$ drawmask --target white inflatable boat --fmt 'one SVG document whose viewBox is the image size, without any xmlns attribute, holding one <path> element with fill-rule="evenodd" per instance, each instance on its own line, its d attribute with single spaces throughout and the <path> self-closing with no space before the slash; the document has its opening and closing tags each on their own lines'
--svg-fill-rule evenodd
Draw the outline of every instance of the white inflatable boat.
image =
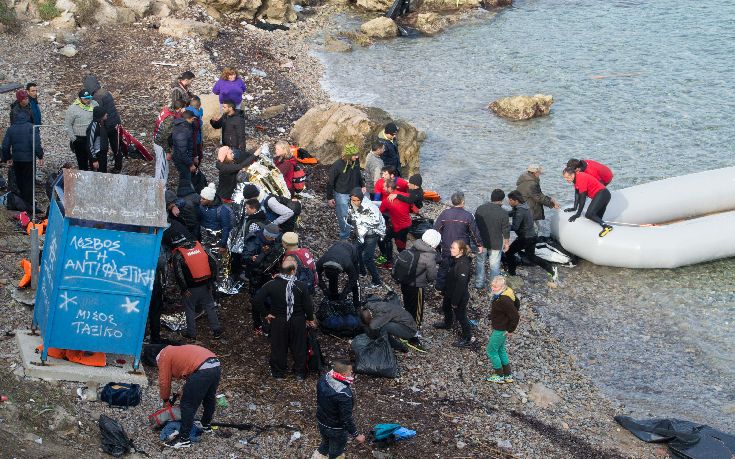
<svg viewBox="0 0 735 459">
<path fill-rule="evenodd" d="M 573 223 L 567 222 L 571 213 L 553 212 L 551 219 L 552 234 L 566 250 L 580 257 L 599 265 L 633 268 L 673 268 L 707 261 L 735 256 L 735 166 L 666 179 L 611 192 L 611 201 L 606 210 L 604 220 L 614 226 L 614 230 L 603 238 L 597 237 L 601 227 L 582 216 Z"/>
</svg>

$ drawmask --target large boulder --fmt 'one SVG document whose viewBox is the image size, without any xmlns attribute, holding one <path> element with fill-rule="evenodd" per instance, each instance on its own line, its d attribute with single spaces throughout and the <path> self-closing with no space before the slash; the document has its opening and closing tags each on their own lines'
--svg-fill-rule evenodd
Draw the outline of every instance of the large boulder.
<svg viewBox="0 0 735 459">
<path fill-rule="evenodd" d="M 74 1 L 70 0 L 57 0 L 55 3 L 57 9 L 61 11 L 68 11 L 73 13 L 77 11 L 78 8 L 76 3 Z"/>
<path fill-rule="evenodd" d="M 417 11 L 421 12 L 444 11 L 454 11 L 481 8 L 483 4 L 482 0 L 416 0 L 412 6 Z"/>
<path fill-rule="evenodd" d="M 260 8 L 263 3 L 263 0 L 198 0 L 199 3 L 206 8 L 211 8 L 223 14 L 231 14 L 250 20 L 254 19 Z"/>
<path fill-rule="evenodd" d="M 214 39 L 218 36 L 219 30 L 214 24 L 207 23 L 191 20 L 178 19 L 169 17 L 162 20 L 159 29 L 160 33 L 177 38 L 183 38 L 195 35 L 208 39 Z"/>
<path fill-rule="evenodd" d="M 202 123 L 202 133 L 204 138 L 208 140 L 219 140 L 221 137 L 221 131 L 212 127 L 209 120 L 221 114 L 220 109 L 219 96 L 215 94 L 207 94 L 205 95 L 200 95 L 201 102 L 201 106 L 203 110 Z"/>
<path fill-rule="evenodd" d="M 133 11 L 138 17 L 143 17 L 147 15 L 151 11 L 152 5 L 152 0 L 122 0 L 122 4 L 126 7 Z"/>
<path fill-rule="evenodd" d="M 525 120 L 536 117 L 544 116 L 549 114 L 551 106 L 554 101 L 552 96 L 540 94 L 532 96 L 515 96 L 502 98 L 491 103 L 488 107 L 499 115 L 512 120 Z"/>
<path fill-rule="evenodd" d="M 292 23 L 297 21 L 297 16 L 293 6 L 292 0 L 263 0 L 260 9 L 258 10 L 257 17 L 270 22 Z"/>
<path fill-rule="evenodd" d="M 348 52 L 353 49 L 352 44 L 345 40 L 337 38 L 330 34 L 326 34 L 324 38 L 324 49 L 329 52 Z"/>
<path fill-rule="evenodd" d="M 387 17 L 380 17 L 371 20 L 361 25 L 361 31 L 369 37 L 376 38 L 393 38 L 398 36 L 398 28 L 396 23 L 391 19 Z"/>
<path fill-rule="evenodd" d="M 76 30 L 76 20 L 73 13 L 69 11 L 63 11 L 59 16 L 55 18 L 50 21 L 50 27 L 58 31 L 62 31 L 73 32 Z"/>
<path fill-rule="evenodd" d="M 128 24 L 135 22 L 136 16 L 134 11 L 126 7 L 118 7 L 105 0 L 98 0 L 98 6 L 94 15 L 94 20 L 97 25 Z"/>
<path fill-rule="evenodd" d="M 378 108 L 347 104 L 332 103 L 315 106 L 296 122 L 290 134 L 296 144 L 306 149 L 322 163 L 328 165 L 339 159 L 345 145 L 351 143 L 358 146 L 363 162 L 373 140 L 375 140 L 388 122 L 393 121 L 399 126 L 398 138 L 399 150 L 404 177 L 419 172 L 420 161 L 419 156 L 421 142 L 425 139 L 425 134 L 406 121 L 393 119 L 387 112 Z"/>
<path fill-rule="evenodd" d="M 372 11 L 385 12 L 392 5 L 393 1 L 391 0 L 357 0 L 356 2 L 357 6 L 368 11 Z"/>
<path fill-rule="evenodd" d="M 438 33 L 446 27 L 448 21 L 442 16 L 434 12 L 427 13 L 421 13 L 416 16 L 415 28 L 424 34 L 431 35 Z"/>
</svg>

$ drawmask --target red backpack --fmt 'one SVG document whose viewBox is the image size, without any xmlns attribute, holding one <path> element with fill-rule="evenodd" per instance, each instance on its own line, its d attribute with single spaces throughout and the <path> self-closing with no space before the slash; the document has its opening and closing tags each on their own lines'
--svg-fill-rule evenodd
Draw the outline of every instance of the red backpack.
<svg viewBox="0 0 735 459">
<path fill-rule="evenodd" d="M 209 256 L 199 242 L 198 240 L 193 248 L 185 248 L 181 247 L 174 249 L 181 254 L 194 282 L 201 282 L 210 278 L 211 278 L 212 274 L 209 263 Z"/>
</svg>

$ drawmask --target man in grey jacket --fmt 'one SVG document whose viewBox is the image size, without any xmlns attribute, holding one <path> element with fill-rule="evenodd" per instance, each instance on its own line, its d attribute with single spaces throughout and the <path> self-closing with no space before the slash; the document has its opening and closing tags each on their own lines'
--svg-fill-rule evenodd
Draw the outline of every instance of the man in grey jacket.
<svg viewBox="0 0 735 459">
<path fill-rule="evenodd" d="M 88 156 L 86 131 L 93 119 L 93 109 L 98 105 L 89 91 L 82 90 L 78 93 L 78 97 L 67 109 L 65 115 L 64 124 L 70 143 L 70 148 L 76 157 L 79 170 L 89 170 L 89 165 Z"/>
<path fill-rule="evenodd" d="M 381 177 L 381 171 L 384 166 L 384 162 L 382 158 L 385 148 L 382 142 L 376 140 L 372 143 L 371 150 L 366 157 L 364 171 L 365 185 L 368 190 L 373 190 L 375 184 Z"/>
<path fill-rule="evenodd" d="M 501 207 L 506 194 L 500 189 L 494 189 L 491 194 L 491 201 L 481 205 L 475 212 L 475 218 L 483 244 L 487 250 L 477 254 L 476 264 L 475 287 L 480 290 L 486 287 L 485 264 L 489 257 L 490 263 L 490 279 L 494 278 L 500 274 L 501 252 L 507 252 L 510 244 L 509 237 L 509 224 L 507 211 Z"/>
<path fill-rule="evenodd" d="M 518 179 L 516 185 L 518 190 L 525 201 L 532 215 L 537 234 L 541 234 L 546 231 L 542 226 L 540 222 L 545 221 L 544 207 L 559 209 L 559 204 L 555 199 L 544 194 L 541 189 L 540 184 L 540 177 L 543 171 L 542 167 L 537 164 L 532 164 L 527 167 L 527 172 L 523 173 Z"/>
<path fill-rule="evenodd" d="M 558 275 L 557 268 L 547 261 L 535 255 L 536 236 L 536 232 L 531 214 L 520 193 L 516 189 L 507 195 L 509 203 L 513 209 L 510 214 L 512 218 L 512 223 L 511 228 L 518 236 L 510 246 L 507 252 L 508 266 L 508 271 L 509 275 L 516 276 L 517 261 L 515 255 L 522 252 L 528 260 L 547 271 L 552 281 L 558 280 Z"/>
<path fill-rule="evenodd" d="M 368 299 L 366 305 L 360 312 L 361 319 L 365 327 L 365 331 L 368 336 L 374 339 L 381 335 L 387 335 L 393 348 L 402 352 L 407 352 L 406 346 L 402 343 L 395 340 L 397 338 L 404 340 L 418 340 L 417 336 L 418 330 L 416 322 L 410 314 L 403 308 L 397 295 L 395 295 L 383 301 Z"/>
</svg>

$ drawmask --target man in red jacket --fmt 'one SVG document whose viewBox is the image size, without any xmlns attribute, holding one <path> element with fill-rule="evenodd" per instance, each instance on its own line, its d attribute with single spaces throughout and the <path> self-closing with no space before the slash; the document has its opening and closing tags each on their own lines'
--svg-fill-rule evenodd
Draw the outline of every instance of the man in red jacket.
<svg viewBox="0 0 735 459">
<path fill-rule="evenodd" d="M 613 227 L 605 223 L 602 218 L 611 198 L 609 190 L 597 179 L 591 175 L 568 167 L 563 172 L 563 177 L 568 183 L 572 183 L 575 189 L 575 202 L 574 207 L 565 209 L 564 212 L 569 212 L 576 211 L 576 213 L 569 218 L 569 222 L 573 222 L 582 214 L 587 197 L 590 197 L 592 200 L 584 216 L 599 224 L 602 228 L 598 237 L 603 237 L 613 230 Z"/>
<path fill-rule="evenodd" d="M 216 404 L 216 394 L 221 375 L 220 362 L 215 354 L 205 348 L 195 345 L 183 345 L 181 346 L 167 346 L 163 348 L 156 358 L 159 374 L 159 386 L 160 396 L 164 403 L 171 403 L 171 384 L 172 378 L 186 381 L 183 386 L 180 405 L 181 409 L 181 427 L 178 436 L 164 442 L 164 446 L 178 449 L 191 447 L 191 442 L 189 436 L 193 425 L 194 417 L 199 407 L 203 403 L 203 413 L 201 421 L 204 432 L 212 432 L 211 424 Z"/>
<path fill-rule="evenodd" d="M 390 216 L 391 232 L 390 236 L 386 236 L 385 240 L 389 244 L 391 244 L 391 239 L 395 239 L 395 245 L 399 252 L 403 251 L 406 246 L 407 236 L 412 223 L 410 212 L 411 208 L 409 204 L 398 199 L 390 200 L 383 200 L 379 209 L 381 213 L 386 213 Z M 395 181 L 388 181 L 384 187 L 387 191 L 386 195 L 408 196 L 407 193 L 397 190 L 397 185 Z M 385 248 L 390 251 L 389 261 L 392 261 L 392 245 Z"/>
<path fill-rule="evenodd" d="M 591 160 L 570 159 L 565 167 L 573 169 L 578 172 L 584 172 L 592 176 L 598 180 L 604 185 L 606 186 L 610 184 L 613 178 L 613 173 L 609 167 L 601 163 Z"/>
<path fill-rule="evenodd" d="M 404 179 L 400 177 L 396 177 L 394 166 L 384 166 L 381 170 L 381 178 L 375 182 L 374 192 L 376 197 L 375 200 L 379 200 L 384 201 L 391 193 L 386 192 L 386 184 L 390 182 L 395 183 L 397 191 L 403 192 L 407 192 L 409 183 Z"/>
</svg>

